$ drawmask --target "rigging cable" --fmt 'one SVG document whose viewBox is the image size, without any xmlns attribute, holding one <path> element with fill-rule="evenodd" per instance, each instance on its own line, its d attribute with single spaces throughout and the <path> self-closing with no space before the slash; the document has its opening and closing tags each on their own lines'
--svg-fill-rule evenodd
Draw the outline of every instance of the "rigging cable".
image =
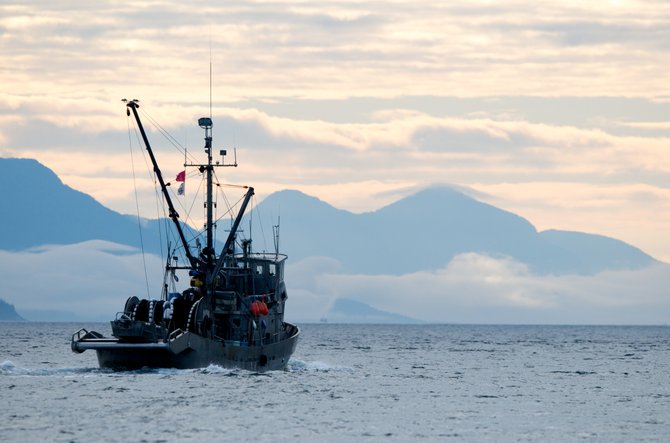
<svg viewBox="0 0 670 443">
<path fill-rule="evenodd" d="M 129 147 L 131 159 L 131 166 L 133 178 L 133 183 L 136 207 L 137 219 L 138 223 L 138 227 L 142 257 L 146 288 L 147 292 L 147 298 L 151 299 L 150 294 L 146 261 L 145 253 L 142 230 L 139 207 L 139 202 L 137 190 L 135 169 L 134 166 L 134 158 L 133 153 L 132 140 L 130 128 L 130 116 L 127 120 L 128 131 Z"/>
<path fill-rule="evenodd" d="M 217 217 L 213 222 L 218 225 L 219 222 L 226 216 L 230 215 L 231 222 L 231 226 L 235 218 L 234 208 L 244 199 L 244 195 L 233 204 L 232 205 L 226 195 L 221 188 L 226 187 L 234 188 L 239 189 L 248 189 L 248 186 L 243 185 L 239 185 L 225 184 L 218 183 L 218 177 L 214 174 L 217 179 L 217 183 L 213 183 L 219 188 L 217 191 L 217 199 L 219 191 L 227 209 L 222 215 Z"/>
<path fill-rule="evenodd" d="M 254 211 L 258 213 L 258 222 L 261 233 L 261 235 L 263 242 L 264 251 L 267 251 L 267 245 L 268 245 L 267 241 L 263 227 L 262 219 L 263 219 L 262 215 L 259 210 L 260 206 L 257 203 L 256 197 L 254 194 L 253 201 L 252 209 L 250 212 L 250 223 L 253 218 L 253 213 Z"/>
<path fill-rule="evenodd" d="M 194 163 L 197 163 L 197 159 L 191 154 L 176 139 L 165 129 L 144 109 L 140 108 L 141 113 L 147 118 L 150 122 L 172 145 L 178 152 L 183 153 Z"/>
<path fill-rule="evenodd" d="M 159 203 L 161 196 L 157 186 L 157 182 L 155 172 L 152 167 L 150 167 L 148 162 L 145 149 L 140 148 L 145 165 L 146 170 L 154 185 L 154 190 L 155 196 L 154 200 L 156 204 L 156 210 L 157 224 L 159 232 L 159 246 L 161 259 L 165 258 L 165 253 L 163 250 L 163 245 L 162 241 L 163 235 L 163 231 L 161 221 L 161 211 Z M 134 126 L 135 134 L 138 142 L 138 146 L 142 146 L 142 142 L 140 139 L 137 126 Z M 163 207 L 163 220 L 166 220 L 167 216 Z M 166 226 L 166 240 L 169 234 L 169 231 Z M 167 251 L 168 256 L 171 251 Z"/>
<path fill-rule="evenodd" d="M 203 187 L 204 180 L 204 176 L 200 181 L 200 183 L 188 209 L 180 202 L 179 202 L 185 212 L 185 216 L 184 221 L 194 221 L 191 215 L 193 208 L 198 200 L 197 198 L 204 186 Z M 204 235 L 204 230 L 199 230 L 191 229 L 189 232 L 190 235 L 194 230 L 196 233 L 189 241 L 189 242 L 196 238 L 200 238 Z M 194 176 L 196 174 L 191 174 Z"/>
<path fill-rule="evenodd" d="M 145 149 L 141 149 L 147 173 L 153 182 L 155 196 L 154 200 L 156 207 L 156 224 L 158 228 L 158 242 L 160 250 L 160 257 L 167 263 L 169 263 L 173 254 L 179 253 L 181 260 L 186 260 L 184 252 L 176 247 L 172 251 L 170 246 L 173 240 L 176 244 L 180 244 L 176 237 L 176 234 L 171 229 L 171 220 L 167 212 L 166 205 L 161 205 L 160 202 L 164 201 L 164 197 L 159 187 L 157 180 L 157 176 L 153 168 L 149 166 Z M 139 135 L 137 126 L 134 126 L 136 138 L 139 146 L 143 146 Z M 165 238 L 167 247 L 167 251 L 164 250 L 163 238 Z"/>
<path fill-rule="evenodd" d="M 141 112 L 151 123 L 165 138 L 179 152 L 184 154 L 185 164 L 187 159 L 190 159 L 192 163 L 197 163 L 198 159 L 191 154 L 187 149 L 182 146 L 176 138 L 175 138 L 156 121 L 146 110 L 142 109 Z M 185 224 L 192 220 L 191 214 L 196 201 L 195 197 L 192 201 L 191 207 L 187 209 L 180 199 L 175 199 L 185 214 L 184 223 Z M 203 236 L 203 231 L 197 230 L 197 235 L 193 236 L 191 239 Z M 198 191 L 197 196 L 202 188 L 202 180 Z M 183 250 L 182 246 L 174 250 Z M 193 176 L 196 174 L 193 173 L 188 176 Z"/>
<path fill-rule="evenodd" d="M 216 171 L 213 171 L 214 177 L 216 180 L 215 184 L 217 188 L 215 194 L 217 202 L 216 208 L 217 210 L 217 215 L 213 222 L 218 228 L 218 222 L 227 214 L 231 211 L 230 207 L 230 203 L 225 193 L 220 189 L 221 187 L 218 180 L 218 176 L 216 175 Z M 224 214 L 218 217 L 218 204 L 219 194 L 220 194 L 227 209 Z M 218 229 L 214 229 L 215 237 L 217 233 Z"/>
<path fill-rule="evenodd" d="M 150 175 L 153 179 L 154 185 L 155 199 L 157 216 L 159 220 L 159 237 L 163 237 L 162 229 L 165 229 L 165 236 L 167 241 L 174 240 L 176 245 L 172 251 L 168 250 L 166 255 L 169 256 L 178 253 L 180 259 L 186 261 L 186 256 L 184 247 L 177 239 L 174 231 L 170 228 L 172 221 L 166 210 L 166 205 L 160 205 L 159 202 L 164 201 L 164 197 L 157 183 L 155 171 L 149 165 L 146 156 L 143 150 L 145 163 Z M 142 113 L 152 124 L 180 153 L 184 153 L 185 157 L 188 155 L 193 161 L 197 160 L 182 147 L 176 139 L 172 136 L 154 119 L 143 109 Z M 187 210 L 179 198 L 175 200 L 186 214 L 183 225 L 189 222 L 191 210 Z M 160 241 L 161 257 L 165 258 L 162 241 Z M 165 225 L 163 227 L 160 218 Z M 176 193 L 172 192 L 174 198 Z M 163 216 L 161 218 L 161 208 Z M 137 136 L 139 141 L 139 134 Z"/>
</svg>

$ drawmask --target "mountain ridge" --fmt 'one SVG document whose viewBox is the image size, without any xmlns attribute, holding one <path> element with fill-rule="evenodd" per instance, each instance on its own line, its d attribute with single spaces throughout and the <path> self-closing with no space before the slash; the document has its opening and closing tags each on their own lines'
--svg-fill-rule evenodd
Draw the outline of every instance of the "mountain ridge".
<svg viewBox="0 0 670 443">
<path fill-rule="evenodd" d="M 360 214 L 335 209 L 321 201 L 295 190 L 277 191 L 258 204 L 260 213 L 272 213 L 273 206 L 282 208 L 282 242 L 284 249 L 294 260 L 319 255 L 335 257 L 343 264 L 343 271 L 353 273 L 400 274 L 443 267 L 457 255 L 472 252 L 499 257 L 509 257 L 527 264 L 531 271 L 546 274 L 590 274 L 613 269 L 638 269 L 658 262 L 654 258 L 640 250 L 619 240 L 600 235 L 556 230 L 538 232 L 529 221 L 520 216 L 474 199 L 457 190 L 447 187 L 429 188 L 376 210 Z M 309 202 L 308 213 L 301 204 L 301 196 Z"/>
<path fill-rule="evenodd" d="M 14 305 L 10 304 L 2 299 L 0 299 L 0 321 L 25 321 L 25 319 L 16 312 Z"/>
<path fill-rule="evenodd" d="M 449 187 L 435 187 L 425 189 L 376 210 L 359 214 L 336 208 L 321 200 L 296 190 L 283 190 L 271 194 L 256 206 L 255 211 L 261 214 L 282 213 L 282 251 L 290 255 L 293 261 L 313 256 L 333 257 L 341 263 L 343 272 L 373 274 L 399 274 L 438 269 L 445 266 L 457 255 L 472 252 L 499 257 L 509 257 L 526 264 L 532 272 L 548 274 L 590 274 L 613 269 L 638 269 L 658 262 L 637 248 L 615 239 L 593 234 L 554 230 L 540 232 L 525 218 L 477 200 Z M 69 244 L 94 239 L 101 239 L 140 248 L 137 220 L 107 208 L 88 195 L 64 185 L 57 175 L 36 160 L 0 158 L 0 188 L 13 189 L 6 202 L 12 216 L 1 218 L 0 249 L 21 250 L 45 244 Z M 160 249 L 158 226 L 159 220 L 147 220 L 143 229 L 146 251 L 157 253 Z M 219 238 L 225 238 L 225 227 L 219 226 Z"/>
<path fill-rule="evenodd" d="M 3 217 L 0 221 L 0 249 L 16 251 L 47 244 L 70 244 L 99 239 L 141 248 L 142 244 L 140 237 L 137 217 L 119 213 L 106 207 L 89 195 L 65 185 L 55 173 L 34 159 L 0 158 L 0 189 L 12 189 L 5 197 L 5 208 L 13 208 L 14 217 Z M 161 249 L 159 230 L 158 224 L 165 221 L 153 220 L 143 220 L 143 246 L 147 252 L 158 253 Z"/>
<path fill-rule="evenodd" d="M 420 324 L 424 322 L 407 316 L 378 309 L 359 301 L 347 298 L 337 298 L 322 320 L 329 323 L 342 323 L 389 324 Z"/>
</svg>

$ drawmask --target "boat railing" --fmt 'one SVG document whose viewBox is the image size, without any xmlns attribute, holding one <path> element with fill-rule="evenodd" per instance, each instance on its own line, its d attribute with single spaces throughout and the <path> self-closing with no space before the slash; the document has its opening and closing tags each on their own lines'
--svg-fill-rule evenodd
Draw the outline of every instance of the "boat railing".
<svg viewBox="0 0 670 443">
<path fill-rule="evenodd" d="M 184 334 L 184 332 L 182 329 L 178 328 L 171 332 L 168 337 L 168 341 L 171 341 Z"/>
<path fill-rule="evenodd" d="M 72 336 L 72 341 L 79 341 L 84 337 L 89 334 L 89 331 L 84 328 L 80 328 L 79 330 L 75 332 Z"/>
<path fill-rule="evenodd" d="M 243 263 L 251 261 L 258 261 L 258 260 L 277 263 L 285 260 L 289 257 L 287 255 L 282 253 L 266 252 L 254 252 L 246 254 L 242 253 L 238 253 L 234 255 L 235 258 L 238 263 Z"/>
<path fill-rule="evenodd" d="M 71 344 L 71 348 L 73 352 L 79 353 L 84 352 L 85 349 L 79 349 L 79 343 L 83 341 L 92 340 L 99 340 L 104 338 L 101 334 L 95 331 L 89 331 L 85 328 L 81 328 L 72 335 Z"/>
<path fill-rule="evenodd" d="M 126 312 L 122 311 L 118 312 L 117 312 L 115 316 L 115 320 L 131 320 L 131 318 Z"/>
<path fill-rule="evenodd" d="M 281 332 L 271 332 L 273 333 L 266 332 L 264 337 L 263 338 L 264 342 L 269 343 L 273 343 L 277 342 L 281 340 Z"/>
<path fill-rule="evenodd" d="M 72 341 L 79 341 L 87 339 L 99 339 L 103 338 L 102 334 L 99 333 L 95 331 L 88 331 L 88 330 L 84 328 L 80 328 L 77 332 L 74 333 L 72 337 Z"/>
</svg>

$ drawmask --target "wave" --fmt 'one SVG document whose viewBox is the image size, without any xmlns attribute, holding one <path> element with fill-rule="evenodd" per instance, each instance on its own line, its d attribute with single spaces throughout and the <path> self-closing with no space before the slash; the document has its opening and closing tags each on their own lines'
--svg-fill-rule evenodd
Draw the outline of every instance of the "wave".
<svg viewBox="0 0 670 443">
<path fill-rule="evenodd" d="M 231 376 L 238 375 L 241 371 L 238 369 L 232 368 L 227 368 L 214 364 L 210 364 L 208 367 L 196 369 L 190 371 L 196 371 L 202 374 L 222 375 L 227 376 Z"/>
</svg>

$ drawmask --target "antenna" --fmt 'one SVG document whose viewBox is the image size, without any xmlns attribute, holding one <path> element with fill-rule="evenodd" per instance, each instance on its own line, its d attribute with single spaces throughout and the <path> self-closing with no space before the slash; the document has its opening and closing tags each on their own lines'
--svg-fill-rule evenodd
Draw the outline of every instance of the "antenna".
<svg viewBox="0 0 670 443">
<path fill-rule="evenodd" d="M 212 45 L 211 30 L 211 26 L 210 24 L 209 46 L 209 96 L 210 112 L 209 116 L 211 120 L 212 117 Z"/>
<path fill-rule="evenodd" d="M 275 253 L 275 257 L 277 258 L 279 254 L 279 238 L 280 220 L 280 216 L 278 216 L 277 225 L 273 226 Z"/>
</svg>

